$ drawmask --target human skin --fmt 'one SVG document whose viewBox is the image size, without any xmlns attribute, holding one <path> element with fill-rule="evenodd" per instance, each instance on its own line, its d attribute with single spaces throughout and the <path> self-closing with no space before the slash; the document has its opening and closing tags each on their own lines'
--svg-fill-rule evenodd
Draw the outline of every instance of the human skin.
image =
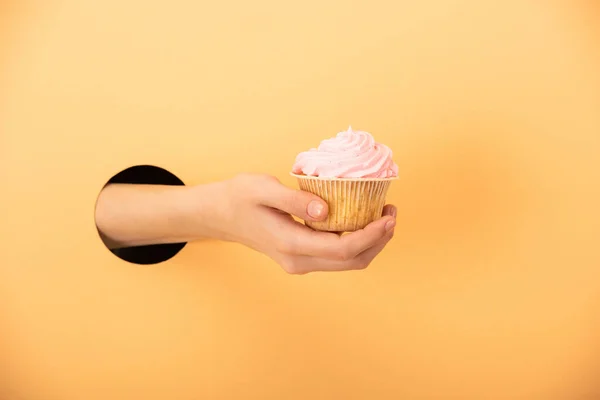
<svg viewBox="0 0 600 400">
<path fill-rule="evenodd" d="M 317 232 L 296 221 L 293 216 L 303 220 L 322 220 L 326 218 L 328 210 L 327 204 L 319 197 L 307 192 L 290 188 L 280 183 L 274 176 L 256 174 L 241 174 L 229 179 L 212 183 L 190 186 L 147 185 L 129 184 L 109 184 L 102 190 L 96 205 L 96 224 L 103 239 L 109 248 L 115 248 L 165 243 L 188 242 L 203 239 L 213 239 L 239 243 L 267 255 L 290 274 L 304 274 L 317 271 L 339 271 L 365 269 L 393 237 L 396 220 L 396 208 L 391 205 L 385 205 L 382 217 L 360 230 L 342 235 L 329 232 Z"/>
</svg>

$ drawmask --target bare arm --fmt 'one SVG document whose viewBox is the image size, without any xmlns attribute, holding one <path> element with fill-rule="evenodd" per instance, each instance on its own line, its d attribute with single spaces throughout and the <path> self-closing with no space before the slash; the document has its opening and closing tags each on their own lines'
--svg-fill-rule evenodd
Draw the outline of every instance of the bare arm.
<svg viewBox="0 0 600 400">
<path fill-rule="evenodd" d="M 328 206 L 320 197 L 284 186 L 274 176 L 243 174 L 229 180 L 197 186 L 178 186 L 131 184 L 111 184 L 106 186 L 99 196 L 96 208 L 96 222 L 99 232 L 110 249 L 146 245 L 187 242 L 203 238 L 210 238 L 240 243 L 266 255 L 283 267 L 288 273 L 301 274 L 316 271 L 337 271 L 366 268 L 393 236 L 396 210 L 391 204 L 384 208 L 383 216 L 363 229 L 343 236 L 333 233 L 314 231 L 293 219 L 292 214 L 304 220 L 321 220 L 327 217 Z"/>
<path fill-rule="evenodd" d="M 95 213 L 97 226 L 102 237 L 107 246 L 112 249 L 135 246 L 156 244 L 186 242 L 202 238 L 202 226 L 198 224 L 198 219 L 202 217 L 202 210 L 209 206 L 208 201 L 214 197 L 216 188 L 212 185 L 192 187 L 160 185 L 130 184 L 109 184 L 103 190 L 98 199 Z"/>
</svg>

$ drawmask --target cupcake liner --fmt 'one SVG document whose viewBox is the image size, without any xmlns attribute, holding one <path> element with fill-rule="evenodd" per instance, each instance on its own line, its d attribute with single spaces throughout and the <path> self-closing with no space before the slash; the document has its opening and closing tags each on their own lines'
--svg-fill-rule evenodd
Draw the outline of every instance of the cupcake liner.
<svg viewBox="0 0 600 400">
<path fill-rule="evenodd" d="M 297 178 L 300 189 L 314 194 L 322 198 L 329 205 L 329 211 L 327 219 L 323 221 L 305 221 L 306 225 L 318 231 L 341 232 L 352 232 L 363 228 L 381 217 L 390 183 L 397 178 L 362 178 L 358 179 L 342 178 L 324 178 L 292 174 L 291 175 Z"/>
</svg>

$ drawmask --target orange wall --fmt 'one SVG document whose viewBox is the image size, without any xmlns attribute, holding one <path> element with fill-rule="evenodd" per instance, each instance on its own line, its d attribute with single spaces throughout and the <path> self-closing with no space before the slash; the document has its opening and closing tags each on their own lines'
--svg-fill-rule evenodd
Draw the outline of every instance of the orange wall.
<svg viewBox="0 0 600 400">
<path fill-rule="evenodd" d="M 594 391 L 600 365 L 600 252 L 600 73 L 597 7 L 592 2 L 516 0 L 344 1 L 339 0 L 290 2 L 274 0 L 208 2 L 115 0 L 1 1 L 0 130 L 2 185 L 0 215 L 0 366 L 7 388 L 28 400 L 233 399 L 574 399 Z M 168 263 L 147 267 L 129 265 L 110 254 L 98 238 L 93 220 L 94 200 L 105 181 L 116 172 L 135 164 L 154 164 L 168 169 L 190 184 L 226 178 L 240 171 L 270 172 L 291 185 L 296 184 L 287 174 L 296 153 L 349 126 L 369 131 L 394 149 L 402 174 L 388 196 L 400 208 L 396 238 L 366 272 L 288 276 L 265 257 L 232 243 L 192 243 Z"/>
</svg>

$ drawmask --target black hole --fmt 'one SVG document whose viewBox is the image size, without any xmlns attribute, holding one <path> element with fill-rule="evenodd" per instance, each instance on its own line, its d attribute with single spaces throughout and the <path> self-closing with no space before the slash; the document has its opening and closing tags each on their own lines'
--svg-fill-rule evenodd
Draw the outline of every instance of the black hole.
<svg viewBox="0 0 600 400">
<path fill-rule="evenodd" d="M 132 263 L 145 265 L 161 263 L 170 259 L 183 249 L 186 243 L 181 243 L 148 245 L 115 249 L 111 249 L 111 252 L 125 261 Z M 150 165 L 139 165 L 128 168 L 113 176 L 107 183 L 136 184 L 147 184 L 176 185 L 183 186 L 184 182 L 170 172 L 162 168 Z"/>
</svg>

